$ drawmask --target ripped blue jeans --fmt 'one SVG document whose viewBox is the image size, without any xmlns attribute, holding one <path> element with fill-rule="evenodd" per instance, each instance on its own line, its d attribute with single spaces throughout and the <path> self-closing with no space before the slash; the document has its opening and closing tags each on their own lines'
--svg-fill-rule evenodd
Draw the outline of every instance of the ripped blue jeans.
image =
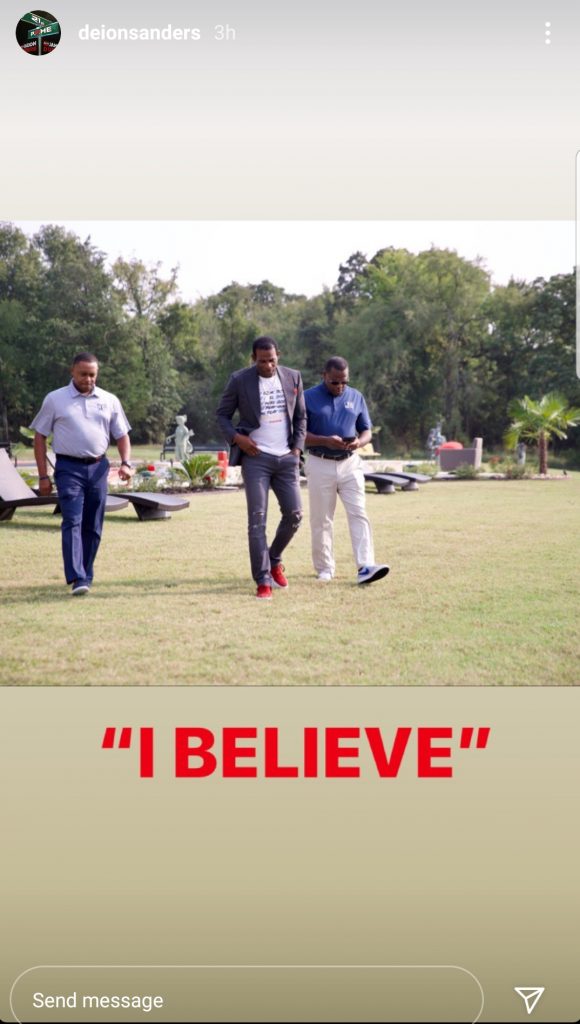
<svg viewBox="0 0 580 1024">
<path fill-rule="evenodd" d="M 252 575 L 257 584 L 271 585 L 271 566 L 281 563 L 282 553 L 294 536 L 302 519 L 302 505 L 299 480 L 299 459 L 290 453 L 283 456 L 275 456 L 262 452 L 255 456 L 244 456 L 242 462 L 242 472 L 247 500 L 249 549 Z M 272 544 L 268 546 L 266 531 L 269 491 L 271 487 L 279 503 L 281 518 Z"/>
</svg>

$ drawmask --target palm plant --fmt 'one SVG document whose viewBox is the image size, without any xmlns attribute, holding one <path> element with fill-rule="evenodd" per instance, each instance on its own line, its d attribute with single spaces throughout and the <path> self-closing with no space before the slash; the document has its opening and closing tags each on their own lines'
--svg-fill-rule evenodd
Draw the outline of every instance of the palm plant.
<svg viewBox="0 0 580 1024">
<path fill-rule="evenodd" d="M 190 478 L 192 484 L 203 484 L 206 486 L 215 486 L 218 482 L 218 475 L 221 470 L 217 463 L 216 456 L 208 453 L 198 453 L 184 460 L 182 464 Z"/>
<path fill-rule="evenodd" d="M 580 408 L 569 407 L 563 396 L 555 392 L 550 392 L 537 401 L 526 396 L 522 399 L 514 399 L 508 406 L 508 414 L 512 421 L 504 436 L 505 445 L 509 448 L 515 448 L 519 441 L 538 445 L 539 471 L 544 476 L 547 472 L 547 449 L 551 438 L 565 439 L 569 428 L 577 425 L 580 421 Z"/>
</svg>

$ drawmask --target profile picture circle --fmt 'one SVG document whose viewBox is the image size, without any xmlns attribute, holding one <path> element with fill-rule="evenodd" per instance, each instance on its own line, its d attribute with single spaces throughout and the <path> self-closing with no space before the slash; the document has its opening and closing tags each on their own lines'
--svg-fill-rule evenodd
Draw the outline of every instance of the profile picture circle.
<svg viewBox="0 0 580 1024">
<path fill-rule="evenodd" d="M 61 38 L 61 28 L 57 18 L 51 13 L 41 10 L 36 10 L 23 14 L 16 27 L 16 38 L 21 50 L 34 56 L 42 56 L 53 52 Z"/>
</svg>

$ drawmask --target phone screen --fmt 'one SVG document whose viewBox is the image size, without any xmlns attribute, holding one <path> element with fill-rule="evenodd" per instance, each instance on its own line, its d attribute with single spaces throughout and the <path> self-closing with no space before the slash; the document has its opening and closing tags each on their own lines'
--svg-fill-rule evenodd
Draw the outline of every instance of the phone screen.
<svg viewBox="0 0 580 1024">
<path fill-rule="evenodd" d="M 0 706 L 3 845 L 1 1021 L 576 1021 L 580 1012 L 578 842 L 578 493 L 580 489 L 580 399 L 576 331 L 576 208 L 580 15 L 571 3 L 442 4 L 244 3 L 95 4 L 61 0 L 53 11 L 5 7 L 0 38 L 4 92 L 0 274 L 0 562 L 2 621 Z M 361 440 L 354 459 L 323 439 Z M 294 456 L 305 452 L 305 478 Z"/>
</svg>

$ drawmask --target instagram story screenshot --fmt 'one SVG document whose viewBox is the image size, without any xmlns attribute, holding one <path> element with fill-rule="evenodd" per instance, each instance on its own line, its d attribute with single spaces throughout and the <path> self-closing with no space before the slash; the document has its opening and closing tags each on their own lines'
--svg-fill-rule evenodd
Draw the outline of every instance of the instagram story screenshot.
<svg viewBox="0 0 580 1024">
<path fill-rule="evenodd" d="M 57 0 L 49 11 L 6 0 L 0 15 L 0 76 L 3 94 L 0 235 L 0 1017 L 2 1022 L 494 1022 L 575 1022 L 580 1018 L 579 733 L 580 408 L 576 204 L 580 175 L 580 8 L 570 0 L 458 3 L 298 0 L 294 5 L 247 1 Z"/>
</svg>

